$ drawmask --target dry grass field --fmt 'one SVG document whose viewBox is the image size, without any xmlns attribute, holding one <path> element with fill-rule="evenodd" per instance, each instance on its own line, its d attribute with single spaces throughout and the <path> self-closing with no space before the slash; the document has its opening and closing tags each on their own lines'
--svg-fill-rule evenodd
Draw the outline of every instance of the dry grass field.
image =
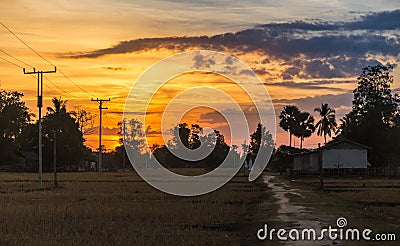
<svg viewBox="0 0 400 246">
<path fill-rule="evenodd" d="M 370 178 L 360 179 L 354 178 L 327 178 L 324 180 L 326 195 L 327 195 L 338 202 L 346 202 L 348 210 L 353 210 L 353 213 L 362 213 L 363 217 L 374 219 L 377 224 L 382 223 L 381 227 L 384 228 L 387 222 L 394 224 L 400 225 L 400 179 Z M 292 186 L 297 187 L 303 187 L 303 189 L 311 188 L 315 190 L 319 188 L 320 183 L 319 179 L 305 178 L 301 179 L 296 179 L 291 181 Z"/>
<path fill-rule="evenodd" d="M 229 183 L 222 188 L 214 192 L 203 196 L 183 198 L 165 194 L 152 188 L 144 182 L 133 172 L 124 173 L 59 173 L 59 189 L 53 189 L 52 174 L 44 174 L 44 190 L 38 190 L 37 174 L 15 173 L 0 173 L 0 245 L 22 245 L 26 244 L 49 245 L 192 245 L 236 245 L 240 244 L 241 233 L 246 230 L 245 219 L 247 213 L 265 191 L 265 185 L 260 181 L 250 184 L 245 177 L 236 177 Z"/>
<path fill-rule="evenodd" d="M 280 204 L 270 187 L 263 183 L 261 178 L 251 184 L 241 174 L 219 190 L 206 195 L 195 197 L 179 197 L 165 194 L 151 187 L 143 181 L 133 172 L 123 173 L 59 173 L 59 188 L 53 189 L 52 174 L 44 174 L 44 189 L 38 189 L 37 174 L 15 173 L 0 173 L 0 245 L 164 245 L 261 245 L 255 236 L 257 230 L 264 222 L 275 228 L 291 228 L 303 223 L 308 224 L 316 221 L 325 226 L 335 222 L 336 218 L 344 215 L 352 226 L 362 228 L 368 225 L 378 232 L 398 232 L 400 223 L 400 180 L 392 179 L 344 179 L 334 178 L 325 180 L 326 193 L 318 190 L 319 180 L 314 178 L 306 178 L 290 180 L 276 175 L 272 181 L 287 191 L 288 204 Z M 282 214 L 281 210 L 289 205 L 296 206 L 303 206 L 307 211 Z M 178 172 L 192 175 L 204 172 L 203 170 L 174 170 Z M 281 245 L 283 242 L 269 241 L 273 245 Z M 281 217 L 290 216 L 285 221 Z"/>
</svg>

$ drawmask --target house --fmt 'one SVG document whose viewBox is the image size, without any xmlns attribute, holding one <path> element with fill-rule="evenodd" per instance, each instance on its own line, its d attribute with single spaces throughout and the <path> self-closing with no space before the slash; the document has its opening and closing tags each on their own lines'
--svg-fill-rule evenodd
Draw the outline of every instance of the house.
<svg viewBox="0 0 400 246">
<path fill-rule="evenodd" d="M 337 172 L 340 170 L 346 172 L 366 171 L 369 165 L 367 158 L 367 154 L 370 147 L 364 145 L 347 139 L 336 139 L 330 142 L 329 142 L 323 146 L 313 150 L 308 150 L 304 152 L 293 155 L 293 162 L 292 171 L 299 173 L 308 173 L 319 172 L 321 165 L 324 170 Z"/>
<path fill-rule="evenodd" d="M 23 162 L 22 167 L 17 168 L 21 171 L 36 171 L 38 170 L 39 156 L 37 152 L 27 151 L 21 151 L 20 153 L 24 161 Z"/>
</svg>

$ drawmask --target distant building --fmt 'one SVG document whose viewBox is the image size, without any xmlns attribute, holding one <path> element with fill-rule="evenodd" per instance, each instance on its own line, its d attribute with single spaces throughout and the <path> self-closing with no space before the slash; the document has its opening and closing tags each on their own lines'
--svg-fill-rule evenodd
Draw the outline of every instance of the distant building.
<svg viewBox="0 0 400 246">
<path fill-rule="evenodd" d="M 316 149 L 293 155 L 293 162 L 292 171 L 299 173 L 306 173 L 319 172 L 321 163 L 324 170 L 345 170 L 346 172 L 359 171 L 366 171 L 369 165 L 367 158 L 367 154 L 369 147 L 359 143 L 346 139 L 336 139 Z"/>
<path fill-rule="evenodd" d="M 23 159 L 23 163 L 21 168 L 20 166 L 18 169 L 20 171 L 27 171 L 29 172 L 38 170 L 39 156 L 37 152 L 29 151 L 21 151 L 20 153 Z"/>
</svg>

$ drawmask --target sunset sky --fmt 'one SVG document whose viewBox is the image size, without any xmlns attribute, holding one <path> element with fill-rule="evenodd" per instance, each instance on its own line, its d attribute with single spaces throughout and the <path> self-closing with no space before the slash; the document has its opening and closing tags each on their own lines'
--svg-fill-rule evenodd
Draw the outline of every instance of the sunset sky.
<svg viewBox="0 0 400 246">
<path fill-rule="evenodd" d="M 50 106 L 51 97 L 61 97 L 68 101 L 68 111 L 79 107 L 98 115 L 97 104 L 89 100 L 93 98 L 111 98 L 111 102 L 105 104 L 108 108 L 104 113 L 104 143 L 109 150 L 117 146 L 117 122 L 121 121 L 125 100 L 132 86 L 141 73 L 154 63 L 178 52 L 200 49 L 206 49 L 231 54 L 248 64 L 257 74 L 264 83 L 273 101 L 278 115 L 284 105 L 295 104 L 301 109 L 314 113 L 313 109 L 325 103 L 336 109 L 338 120 L 351 109 L 352 91 L 356 86 L 356 79 L 363 67 L 380 63 L 400 64 L 400 2 L 396 0 L 373 1 L 369 0 L 347 1 L 343 0 L 275 1 L 270 0 L 230 1 L 136 0 L 95 1 L 81 0 L 59 1 L 3 0 L 0 10 L 0 21 L 43 57 L 46 61 L 33 52 L 8 31 L 4 26 L 0 25 L 0 90 L 17 90 L 25 94 L 24 99 L 32 112 L 36 114 L 36 78 L 23 74 L 21 67 L 47 70 L 56 65 L 59 71 L 55 74 L 45 74 L 44 107 Z M 217 87 L 227 82 L 215 75 L 196 74 L 184 76 L 173 81 L 181 89 L 186 85 L 199 85 L 205 81 Z M 208 111 L 199 111 L 187 116 L 187 120 L 214 127 L 223 131 L 226 125 L 219 115 Z M 166 87 L 157 94 L 157 102 L 165 105 L 174 94 Z M 395 81 L 391 89 L 400 93 L 400 69 L 396 67 L 393 73 Z M 305 147 L 316 147 L 318 142 L 323 142 L 323 138 L 315 135 L 305 141 Z M 288 144 L 288 134 L 278 129 L 277 144 Z M 97 134 L 86 135 L 87 145 L 93 148 L 97 147 Z M 154 135 L 161 130 L 152 125 Z M 251 126 L 255 126 L 257 119 L 251 118 Z M 99 122 L 97 117 L 93 126 L 98 127 Z M 234 94 L 235 90 L 228 87 L 227 91 Z"/>
</svg>

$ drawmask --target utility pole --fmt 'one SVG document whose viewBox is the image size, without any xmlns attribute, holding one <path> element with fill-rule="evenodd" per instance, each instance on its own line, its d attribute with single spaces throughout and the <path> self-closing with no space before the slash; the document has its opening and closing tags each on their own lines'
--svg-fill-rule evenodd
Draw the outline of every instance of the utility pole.
<svg viewBox="0 0 400 246">
<path fill-rule="evenodd" d="M 126 155 L 125 144 L 124 137 L 125 139 L 126 129 L 126 121 L 125 117 L 122 121 L 122 131 L 123 137 L 122 135 L 123 151 L 123 168 L 122 166 L 123 171 L 125 171 Z"/>
<path fill-rule="evenodd" d="M 54 67 L 54 70 L 50 71 L 37 71 L 34 67 L 32 72 L 26 72 L 25 67 L 23 70 L 24 74 L 37 74 L 38 76 L 37 98 L 38 116 L 39 140 L 38 153 L 39 151 L 39 178 L 40 188 L 42 188 L 42 168 L 43 164 L 42 155 L 42 134 L 41 113 L 41 109 L 43 105 L 43 74 L 46 73 L 56 73 L 56 67 Z"/>
<path fill-rule="evenodd" d="M 57 170 L 57 153 L 56 155 L 57 147 L 57 141 L 56 139 L 57 133 L 55 130 L 53 133 L 53 145 L 54 143 L 53 150 L 53 163 L 54 179 L 54 185 L 56 189 L 58 187 Z"/>
<path fill-rule="evenodd" d="M 98 170 L 100 174 L 102 170 L 102 110 L 104 109 L 108 109 L 107 107 L 103 107 L 103 102 L 108 102 L 110 101 L 110 97 L 109 99 L 100 99 L 96 98 L 98 99 L 91 99 L 92 102 L 94 102 L 94 101 L 99 103 L 100 119 L 99 136 L 99 145 L 98 152 L 99 150 L 98 163 Z"/>
</svg>

